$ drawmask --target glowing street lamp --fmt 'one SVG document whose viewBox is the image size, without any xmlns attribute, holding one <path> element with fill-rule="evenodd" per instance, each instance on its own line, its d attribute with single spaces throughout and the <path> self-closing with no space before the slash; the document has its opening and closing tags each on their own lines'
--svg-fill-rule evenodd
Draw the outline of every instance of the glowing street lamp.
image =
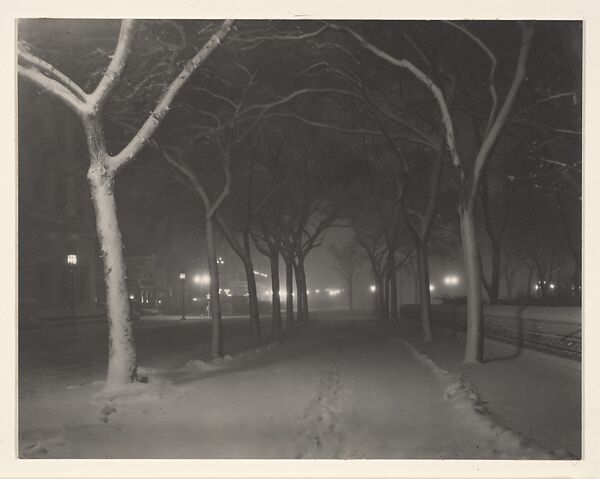
<svg viewBox="0 0 600 479">
<path fill-rule="evenodd" d="M 181 284 L 182 309 L 182 315 L 181 320 L 185 320 L 187 319 L 185 315 L 185 282 L 186 276 L 185 272 L 180 272 L 179 277 Z"/>
<path fill-rule="evenodd" d="M 435 291 L 435 286 L 432 284 L 429 285 L 429 289 L 431 292 Z"/>
<path fill-rule="evenodd" d="M 376 290 L 376 285 L 371 285 L 370 288 L 370 290 L 373 294 Z"/>
<path fill-rule="evenodd" d="M 459 278 L 455 275 L 449 275 L 444 278 L 444 284 L 451 286 L 454 286 L 458 284 L 459 282 Z"/>
<path fill-rule="evenodd" d="M 67 262 L 69 270 L 71 281 L 70 309 L 71 315 L 71 323 L 73 331 L 75 331 L 75 321 L 74 298 L 74 285 L 75 283 L 74 278 L 75 274 L 75 270 L 77 263 L 77 255 L 71 253 L 67 255 Z"/>
</svg>

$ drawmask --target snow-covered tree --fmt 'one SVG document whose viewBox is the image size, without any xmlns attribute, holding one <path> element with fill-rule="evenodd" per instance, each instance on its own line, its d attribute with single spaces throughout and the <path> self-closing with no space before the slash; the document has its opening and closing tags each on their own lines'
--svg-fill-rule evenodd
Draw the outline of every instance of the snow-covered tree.
<svg viewBox="0 0 600 479">
<path fill-rule="evenodd" d="M 103 259 L 107 302 L 107 319 L 109 327 L 109 357 L 106 389 L 116 388 L 136 380 L 137 372 L 134 341 L 125 279 L 126 275 L 123 257 L 121 235 L 117 217 L 117 207 L 113 192 L 115 178 L 119 171 L 134 160 L 151 138 L 167 114 L 170 106 L 177 94 L 195 71 L 218 47 L 228 34 L 233 24 L 232 20 L 224 21 L 201 49 L 186 62 L 174 79 L 167 83 L 155 106 L 146 105 L 146 111 L 150 111 L 142 125 L 130 138 L 126 145 L 116 153 L 109 153 L 103 125 L 105 108 L 127 67 L 132 61 L 136 21 L 123 19 L 120 28 L 119 37 L 109 63 L 102 73 L 99 81 L 91 92 L 87 92 L 72 79 L 53 65 L 38 56 L 24 43 L 19 43 L 18 56 L 18 72 L 21 77 L 49 92 L 73 110 L 81 121 L 86 135 L 89 158 L 88 178 L 95 210 L 97 232 Z M 143 82 L 133 87 L 143 89 L 148 84 Z"/>
</svg>

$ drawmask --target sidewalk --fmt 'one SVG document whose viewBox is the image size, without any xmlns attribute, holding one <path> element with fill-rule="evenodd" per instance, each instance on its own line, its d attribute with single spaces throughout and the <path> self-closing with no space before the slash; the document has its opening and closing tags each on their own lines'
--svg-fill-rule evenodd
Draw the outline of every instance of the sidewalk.
<svg viewBox="0 0 600 479">
<path fill-rule="evenodd" d="M 464 350 L 464 334 L 440 328 L 434 329 L 434 341 L 425 344 L 420 338 L 420 322 L 402 317 L 401 335 L 423 353 L 429 356 L 437 365 L 453 374 L 459 374 L 474 386 L 489 409 L 495 416 L 498 422 L 532 440 L 546 449 L 565 455 L 581 457 L 582 391 L 581 363 L 525 349 L 519 352 L 516 346 L 489 340 L 485 342 L 485 364 L 462 364 Z"/>
</svg>

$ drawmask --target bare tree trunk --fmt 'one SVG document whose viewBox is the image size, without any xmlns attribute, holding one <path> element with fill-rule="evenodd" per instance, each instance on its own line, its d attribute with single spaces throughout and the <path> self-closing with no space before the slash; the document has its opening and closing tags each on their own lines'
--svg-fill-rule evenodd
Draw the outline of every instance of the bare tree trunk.
<svg viewBox="0 0 600 479">
<path fill-rule="evenodd" d="M 472 209 L 465 209 L 461 208 L 459 213 L 460 219 L 463 248 L 463 252 L 467 283 L 467 329 L 464 361 L 468 363 L 479 362 L 483 362 L 483 314 L 481 284 L 481 269 L 479 263 L 478 247 L 476 242 L 475 221 Z"/>
<path fill-rule="evenodd" d="M 382 306 L 383 320 L 390 320 L 390 277 L 389 272 L 386 267 L 383 279 L 383 289 Z"/>
<path fill-rule="evenodd" d="M 259 307 L 258 302 L 256 282 L 253 265 L 252 262 L 248 263 L 244 262 L 245 271 L 248 289 L 249 310 L 250 316 L 250 323 L 252 334 L 254 340 L 259 340 L 261 336 L 260 325 Z"/>
<path fill-rule="evenodd" d="M 348 291 L 349 297 L 349 308 L 352 312 L 353 308 L 353 278 L 351 275 L 347 280 Z"/>
<path fill-rule="evenodd" d="M 211 353 L 213 358 L 218 358 L 223 356 L 222 316 L 219 288 L 220 290 L 215 237 L 214 218 L 207 218 L 206 223 L 207 246 L 208 254 L 208 260 L 210 279 L 210 308 L 212 324 L 212 338 Z"/>
<path fill-rule="evenodd" d="M 249 298 L 249 309 L 251 326 L 253 339 L 258 341 L 261 337 L 261 332 L 260 317 L 256 281 L 252 259 L 250 253 L 250 235 L 246 230 L 243 235 L 243 243 L 246 256 L 244 263 L 247 281 Z"/>
<path fill-rule="evenodd" d="M 304 320 L 304 312 L 303 297 L 300 293 L 302 285 L 302 281 L 298 266 L 296 261 L 292 260 L 292 265 L 294 273 L 296 284 L 296 303 L 297 317 L 298 321 L 303 322 Z"/>
<path fill-rule="evenodd" d="M 280 334 L 282 326 L 281 315 L 280 290 L 279 267 L 279 256 L 278 252 L 272 252 L 270 259 L 272 290 L 272 331 L 277 337 Z"/>
<path fill-rule="evenodd" d="M 399 321 L 398 320 L 397 290 L 397 282 L 395 264 L 394 251 L 390 250 L 389 249 L 388 254 L 387 266 L 389 281 L 388 293 L 389 295 L 389 319 L 395 322 Z"/>
<path fill-rule="evenodd" d="M 300 278 L 300 287 L 298 291 L 298 296 L 302 298 L 302 315 L 304 322 L 308 323 L 310 319 L 307 289 L 306 276 L 304 266 L 304 258 L 299 256 L 298 261 L 298 270 Z"/>
<path fill-rule="evenodd" d="M 125 268 L 122 247 L 122 241 L 117 216 L 116 206 L 113 190 L 114 178 L 105 174 L 101 160 L 92 160 L 88 173 L 88 178 L 91 188 L 93 202 L 95 210 L 97 232 L 102 253 L 106 288 L 107 308 L 107 314 L 109 341 L 108 368 L 106 389 L 110 389 L 133 382 L 136 378 L 136 359 L 133 332 L 130 317 L 130 313 L 125 276 Z"/>
<path fill-rule="evenodd" d="M 293 272 L 292 259 L 285 256 L 284 255 L 284 259 L 286 268 L 286 327 L 289 331 L 294 328 L 294 319 L 293 296 Z"/>
<path fill-rule="evenodd" d="M 431 300 L 430 285 L 427 243 L 416 240 L 417 252 L 417 273 L 421 320 L 423 339 L 425 341 L 431 341 L 432 337 L 431 322 Z"/>
</svg>

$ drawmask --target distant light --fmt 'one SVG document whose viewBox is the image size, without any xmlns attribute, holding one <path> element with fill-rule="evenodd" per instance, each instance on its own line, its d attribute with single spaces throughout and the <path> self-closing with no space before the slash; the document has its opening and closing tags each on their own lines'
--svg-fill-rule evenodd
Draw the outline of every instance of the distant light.
<svg viewBox="0 0 600 479">
<path fill-rule="evenodd" d="M 193 282 L 197 284 L 203 284 L 201 285 L 209 284 L 210 282 L 210 277 L 209 275 L 205 273 L 206 274 L 196 274 L 193 279 Z"/>
<path fill-rule="evenodd" d="M 224 261 L 222 257 L 218 257 L 217 260 L 217 264 L 224 264 Z"/>
<path fill-rule="evenodd" d="M 162 304 L 162 300 L 159 299 L 158 302 L 158 304 Z"/>
<path fill-rule="evenodd" d="M 268 275 L 264 273 L 258 271 L 254 271 L 254 273 L 255 275 L 260 276 L 266 278 L 268 277 Z"/>
<path fill-rule="evenodd" d="M 457 285 L 459 282 L 459 278 L 455 275 L 449 275 L 444 278 L 444 284 L 452 286 Z"/>
<path fill-rule="evenodd" d="M 435 290 L 435 286 L 432 284 L 431 283 L 429 287 L 430 291 L 434 291 Z"/>
<path fill-rule="evenodd" d="M 540 287 L 539 284 L 535 284 L 534 288 L 536 291 L 539 290 Z"/>
<path fill-rule="evenodd" d="M 129 294 L 129 299 L 132 300 L 134 299 L 134 295 L 132 293 L 130 296 Z"/>
<path fill-rule="evenodd" d="M 320 292 L 319 288 L 318 290 L 317 288 L 315 291 L 316 294 L 319 294 Z"/>
<path fill-rule="evenodd" d="M 310 290 L 307 290 L 306 293 L 308 295 L 310 295 Z"/>
<path fill-rule="evenodd" d="M 179 274 L 179 279 L 181 280 L 185 280 L 186 276 L 187 275 L 183 272 Z"/>
<path fill-rule="evenodd" d="M 193 302 L 197 302 L 198 298 L 197 297 L 193 297 L 192 300 Z"/>
<path fill-rule="evenodd" d="M 556 285 L 555 287 L 555 284 L 552 283 L 549 285 L 550 289 L 555 289 Z"/>
<path fill-rule="evenodd" d="M 68 254 L 67 257 L 67 263 L 70 265 L 75 266 L 77 263 L 77 255 L 75 254 Z"/>
<path fill-rule="evenodd" d="M 376 285 L 371 285 L 369 289 L 370 289 L 371 292 L 375 292 L 377 288 L 376 289 Z"/>
</svg>

